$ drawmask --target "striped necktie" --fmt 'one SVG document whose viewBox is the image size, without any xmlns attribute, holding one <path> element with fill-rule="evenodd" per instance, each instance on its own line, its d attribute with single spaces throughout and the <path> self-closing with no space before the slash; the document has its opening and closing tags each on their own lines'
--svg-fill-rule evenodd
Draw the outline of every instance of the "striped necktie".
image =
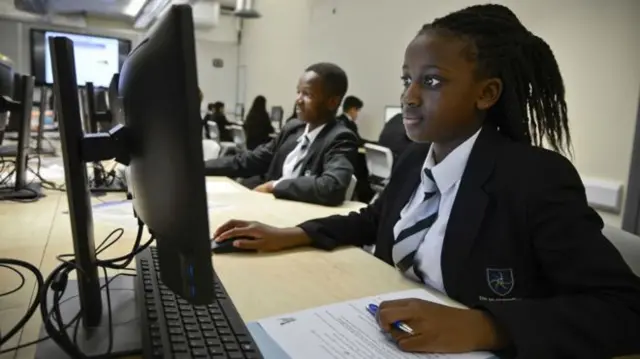
<svg viewBox="0 0 640 359">
<path fill-rule="evenodd" d="M 392 257 L 395 264 L 399 271 L 408 276 L 412 277 L 414 276 L 424 283 L 423 275 L 419 270 L 419 264 L 416 259 L 416 254 L 419 247 L 430 228 L 437 219 L 440 196 L 437 186 L 430 169 L 425 169 L 426 181 L 422 183 L 427 189 L 424 194 L 423 202 L 414 210 L 414 213 L 420 213 L 421 218 L 411 225 L 401 230 L 397 236 L 392 251 Z M 412 215 L 412 213 L 408 213 L 405 215 Z"/>
<path fill-rule="evenodd" d="M 298 158 L 298 160 L 295 164 L 293 168 L 294 173 L 301 166 L 304 160 L 306 152 L 309 146 L 310 142 L 310 141 L 307 135 L 306 134 L 302 136 L 302 137 L 300 146 L 297 158 Z"/>
</svg>

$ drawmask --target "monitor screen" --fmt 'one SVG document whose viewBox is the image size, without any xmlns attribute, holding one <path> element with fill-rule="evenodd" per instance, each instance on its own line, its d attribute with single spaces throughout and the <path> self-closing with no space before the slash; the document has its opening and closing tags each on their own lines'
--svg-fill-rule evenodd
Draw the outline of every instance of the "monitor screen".
<svg viewBox="0 0 640 359">
<path fill-rule="evenodd" d="M 384 120 L 386 124 L 391 118 L 402 112 L 402 110 L 400 106 L 386 106 L 385 109 Z"/>
<path fill-rule="evenodd" d="M 36 82 L 40 85 L 50 85 L 53 81 L 50 52 L 48 39 L 52 37 L 66 37 L 73 41 L 76 64 L 77 84 L 83 86 L 88 82 L 92 82 L 94 86 L 108 88 L 113 74 L 118 73 L 131 48 L 131 44 L 129 40 L 78 34 L 34 29 L 31 33 L 31 41 L 32 73 L 36 78 Z"/>
</svg>

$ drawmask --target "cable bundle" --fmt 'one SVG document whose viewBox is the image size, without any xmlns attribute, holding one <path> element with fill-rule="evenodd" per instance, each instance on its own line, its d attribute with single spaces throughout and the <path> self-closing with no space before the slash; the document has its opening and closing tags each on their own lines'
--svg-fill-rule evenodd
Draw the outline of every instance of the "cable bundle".
<svg viewBox="0 0 640 359">
<path fill-rule="evenodd" d="M 0 267 L 10 268 L 22 278 L 22 283 L 16 288 L 0 296 L 8 295 L 17 291 L 24 285 L 24 276 L 12 266 L 17 266 L 25 268 L 32 272 L 37 280 L 37 295 L 24 317 L 20 320 L 12 330 L 0 338 L 0 347 L 21 329 L 39 307 L 47 336 L 37 340 L 14 347 L 0 350 L 0 355 L 5 353 L 10 352 L 48 340 L 52 340 L 72 358 L 85 359 L 106 359 L 112 357 L 113 335 L 111 307 L 111 300 L 109 292 L 109 284 L 117 277 L 123 275 L 135 276 L 135 274 L 120 273 L 110 279 L 106 269 L 129 270 L 136 271 L 128 267 L 137 255 L 149 247 L 155 239 L 152 235 L 148 241 L 141 245 L 144 226 L 140 221 L 135 242 L 130 253 L 126 255 L 106 260 L 97 260 L 97 264 L 103 271 L 105 283 L 100 289 L 106 289 L 106 296 L 108 309 L 109 331 L 109 346 L 106 353 L 95 356 L 86 356 L 76 344 L 76 335 L 81 321 L 79 312 L 67 323 L 63 322 L 60 306 L 65 302 L 74 298 L 69 298 L 61 301 L 67 286 L 69 274 L 75 270 L 81 270 L 76 264 L 76 260 L 72 254 L 66 254 L 56 257 L 62 263 L 56 267 L 45 280 L 37 268 L 27 262 L 11 259 L 0 259 Z M 96 257 L 113 245 L 121 238 L 124 232 L 123 228 L 118 228 L 110 233 L 96 249 Z M 48 293 L 50 287 L 54 294 L 50 309 L 48 303 Z M 75 324 L 73 339 L 66 331 Z M 123 353 L 127 355 L 136 355 L 141 353 Z"/>
</svg>

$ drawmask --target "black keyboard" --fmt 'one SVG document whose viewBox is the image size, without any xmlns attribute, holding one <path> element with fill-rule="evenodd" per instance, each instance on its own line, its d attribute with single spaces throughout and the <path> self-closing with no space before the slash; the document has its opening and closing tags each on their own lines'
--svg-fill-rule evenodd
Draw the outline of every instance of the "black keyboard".
<svg viewBox="0 0 640 359">
<path fill-rule="evenodd" d="M 261 359 L 262 357 L 244 323 L 227 294 L 218 277 L 214 273 L 216 299 L 214 303 L 204 306 L 195 306 L 178 297 L 160 281 L 159 265 L 155 246 L 151 247 L 138 255 L 136 260 L 138 277 L 137 284 L 138 303 L 142 306 L 141 315 L 142 337 L 144 358 L 172 358 L 181 359 L 185 358 L 240 359 Z"/>
</svg>

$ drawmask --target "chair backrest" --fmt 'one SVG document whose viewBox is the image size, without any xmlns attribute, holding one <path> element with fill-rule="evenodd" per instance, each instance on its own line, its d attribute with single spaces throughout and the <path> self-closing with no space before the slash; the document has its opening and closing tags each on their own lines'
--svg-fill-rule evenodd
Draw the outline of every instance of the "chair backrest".
<svg viewBox="0 0 640 359">
<path fill-rule="evenodd" d="M 612 243 L 618 250 L 621 254 L 625 261 L 636 275 L 640 277 L 640 237 L 633 234 L 611 226 L 605 225 L 603 233 Z"/>
<path fill-rule="evenodd" d="M 387 179 L 390 177 L 393 164 L 393 154 L 389 148 L 377 145 L 366 143 L 364 146 L 367 165 L 370 175 L 383 179 Z"/>
<path fill-rule="evenodd" d="M 353 198 L 354 193 L 357 182 L 357 179 L 354 174 L 353 176 L 352 174 L 351 179 L 349 185 L 348 184 L 347 190 L 345 196 L 345 201 L 351 201 Z"/>
<path fill-rule="evenodd" d="M 233 138 L 233 140 L 239 150 L 246 150 L 246 136 L 244 130 L 241 126 L 235 126 L 235 125 L 229 127 Z"/>
<path fill-rule="evenodd" d="M 203 150 L 203 155 L 204 161 L 212 160 L 217 158 L 220 156 L 221 148 L 221 147 L 216 141 L 212 140 L 204 139 L 202 140 Z"/>
<path fill-rule="evenodd" d="M 219 139 L 219 130 L 216 122 L 212 121 L 207 121 L 207 124 L 209 128 L 209 132 L 210 138 L 215 140 L 218 141 Z"/>
</svg>

